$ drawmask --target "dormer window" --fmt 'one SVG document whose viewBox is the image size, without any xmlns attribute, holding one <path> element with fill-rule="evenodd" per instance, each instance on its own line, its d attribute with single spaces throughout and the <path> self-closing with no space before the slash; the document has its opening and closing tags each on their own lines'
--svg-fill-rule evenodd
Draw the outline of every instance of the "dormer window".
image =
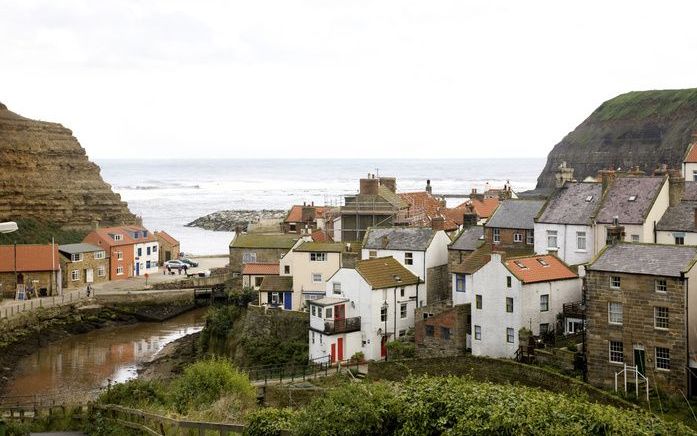
<svg viewBox="0 0 697 436">
<path fill-rule="evenodd" d="M 515 265 L 519 267 L 521 269 L 529 269 L 520 261 L 514 261 Z"/>
<path fill-rule="evenodd" d="M 136 239 L 140 238 L 140 232 L 134 232 L 133 236 L 135 240 Z"/>
<path fill-rule="evenodd" d="M 119 234 L 113 234 L 112 237 L 114 240 L 115 241 L 121 241 L 123 239 L 123 235 Z"/>
<path fill-rule="evenodd" d="M 633 195 L 629 197 L 629 201 L 632 202 L 636 201 L 637 197 L 636 195 Z"/>
<path fill-rule="evenodd" d="M 593 197 L 594 196 L 590 195 L 586 197 L 585 201 L 587 202 L 591 202 L 593 198 Z"/>
<path fill-rule="evenodd" d="M 537 261 L 544 267 L 548 267 L 549 265 L 544 259 L 538 258 Z"/>
</svg>

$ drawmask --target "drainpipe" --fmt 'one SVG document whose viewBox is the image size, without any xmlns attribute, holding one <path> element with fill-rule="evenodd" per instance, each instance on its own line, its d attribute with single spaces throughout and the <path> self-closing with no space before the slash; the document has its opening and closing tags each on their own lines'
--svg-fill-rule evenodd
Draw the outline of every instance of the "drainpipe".
<svg viewBox="0 0 697 436">
<path fill-rule="evenodd" d="M 394 303 L 394 313 L 393 328 L 394 340 L 396 340 L 397 336 L 396 321 L 397 317 L 396 316 L 396 292 L 397 288 L 396 285 L 393 291 L 394 293 L 393 299 Z"/>
<path fill-rule="evenodd" d="M 681 277 L 683 280 L 683 284 L 685 299 L 685 303 L 684 307 L 686 312 L 685 321 L 686 338 L 687 360 L 686 366 L 688 369 L 688 381 L 688 392 L 687 394 L 689 397 L 692 392 L 692 379 L 691 374 L 693 373 L 689 370 L 690 356 L 690 340 L 689 317 L 689 278 L 686 277 L 684 272 L 681 272 Z"/>
</svg>

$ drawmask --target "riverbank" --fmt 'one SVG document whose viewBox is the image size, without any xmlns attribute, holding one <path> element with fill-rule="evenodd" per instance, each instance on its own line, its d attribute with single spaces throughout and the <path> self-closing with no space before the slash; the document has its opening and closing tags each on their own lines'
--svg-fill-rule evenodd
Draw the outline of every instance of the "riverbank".
<svg viewBox="0 0 697 436">
<path fill-rule="evenodd" d="M 169 343 L 151 360 L 142 364 L 138 371 L 138 378 L 145 380 L 169 380 L 181 374 L 186 366 L 196 361 L 202 354 L 199 345 L 200 332 L 196 332 L 173 341 Z"/>
</svg>

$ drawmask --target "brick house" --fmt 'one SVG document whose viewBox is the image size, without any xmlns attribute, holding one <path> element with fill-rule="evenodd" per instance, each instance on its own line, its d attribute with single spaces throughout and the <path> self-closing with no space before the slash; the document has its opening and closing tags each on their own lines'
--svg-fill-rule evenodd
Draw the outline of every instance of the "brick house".
<svg viewBox="0 0 697 436">
<path fill-rule="evenodd" d="M 59 258 L 58 245 L 50 245 L 24 244 L 22 245 L 6 245 L 0 246 L 0 291 L 5 298 L 15 298 L 18 288 L 34 291 L 34 295 L 57 295 L 61 293 L 62 287 L 60 276 L 61 272 Z"/>
<path fill-rule="evenodd" d="M 270 276 L 279 276 L 279 264 L 277 263 L 248 263 L 243 265 L 242 276 L 242 284 L 243 288 L 250 288 L 258 291 L 264 278 Z"/>
<path fill-rule="evenodd" d="M 229 246 L 229 268 L 234 273 L 242 273 L 243 265 L 247 263 L 274 263 L 279 261 L 295 244 L 298 238 L 291 235 L 283 234 L 269 234 L 241 233 L 235 235 Z"/>
<path fill-rule="evenodd" d="M 179 258 L 180 252 L 180 245 L 179 241 L 174 238 L 170 235 L 164 231 L 155 231 L 154 233 L 157 240 L 159 244 L 159 248 L 158 261 L 159 265 L 163 265 L 167 261 Z"/>
<path fill-rule="evenodd" d="M 523 250 L 532 254 L 534 251 L 534 219 L 544 204 L 544 201 L 538 200 L 518 200 L 510 199 L 502 202 L 484 226 L 485 232 L 485 242 L 499 251 L 507 251 L 511 249 L 519 251 Z"/>
<path fill-rule="evenodd" d="M 130 225 L 111 227 L 99 228 L 92 231 L 84 238 L 83 242 L 95 245 L 105 250 L 109 259 L 109 280 L 115 280 L 126 279 L 130 277 L 137 276 L 147 273 L 157 273 L 158 244 L 155 236 L 142 226 Z"/>
<path fill-rule="evenodd" d="M 415 344 L 418 357 L 441 357 L 463 355 L 466 349 L 466 341 L 470 328 L 470 319 L 468 306 L 464 305 L 453 306 L 451 301 L 446 301 L 415 309 Z"/>
<path fill-rule="evenodd" d="M 650 387 L 679 396 L 678 391 L 694 394 L 695 387 L 694 376 L 688 375 L 697 369 L 697 359 L 694 354 L 697 349 L 697 305 L 687 303 L 697 297 L 697 271 L 694 267 L 697 256 L 697 247 L 686 246 L 626 243 L 620 242 L 606 247 L 588 267 L 586 277 L 586 308 L 587 330 L 586 338 L 587 376 L 590 383 L 599 387 L 613 388 L 615 375 L 627 365 L 635 367 L 648 378 Z"/>
<path fill-rule="evenodd" d="M 63 287 L 67 289 L 72 288 L 84 288 L 87 284 L 104 282 L 109 280 L 109 259 L 104 248 L 95 245 L 84 243 L 78 243 L 76 244 L 70 244 L 60 245 L 59 248 Z"/>
<path fill-rule="evenodd" d="M 314 203 L 299 205 L 293 205 L 289 211 L 286 217 L 281 224 L 281 232 L 300 235 L 305 234 L 309 234 L 318 229 L 325 229 L 324 213 L 326 208 L 319 206 L 315 206 Z"/>
<path fill-rule="evenodd" d="M 484 227 L 476 225 L 464 229 L 459 233 L 448 247 L 448 275 L 452 274 L 453 268 L 462 263 L 465 258 L 470 255 L 484 244 Z M 448 280 L 448 292 L 452 291 L 451 282 L 452 281 Z"/>
</svg>

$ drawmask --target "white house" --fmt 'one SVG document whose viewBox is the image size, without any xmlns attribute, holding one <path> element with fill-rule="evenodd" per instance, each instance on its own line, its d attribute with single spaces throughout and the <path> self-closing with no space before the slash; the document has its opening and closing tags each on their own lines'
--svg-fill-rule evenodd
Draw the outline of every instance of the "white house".
<svg viewBox="0 0 697 436">
<path fill-rule="evenodd" d="M 543 207 L 535 221 L 534 228 L 535 239 L 534 244 L 535 254 L 554 254 L 567 264 L 575 265 L 589 262 L 593 258 L 595 245 L 594 219 L 602 198 L 602 183 L 588 183 L 566 182 L 562 187 L 555 190 Z"/>
<path fill-rule="evenodd" d="M 154 235 L 152 235 L 147 229 L 137 230 L 132 232 L 132 236 L 135 242 L 134 247 L 134 276 L 149 274 L 153 274 L 158 272 L 159 251 L 159 243 Z"/>
<path fill-rule="evenodd" d="M 531 330 L 533 335 L 540 335 L 555 328 L 558 313 L 563 313 L 563 303 L 575 303 L 581 300 L 581 278 L 564 263 L 553 255 L 538 255 L 502 260 L 501 255 L 496 253 L 482 255 L 466 266 L 468 272 L 453 273 L 453 289 L 452 296 L 454 305 L 466 304 L 470 307 L 471 322 L 469 326 L 470 336 L 466 341 L 473 355 L 482 356 L 513 358 L 519 346 L 518 334 L 522 327 Z"/>
<path fill-rule="evenodd" d="M 393 227 L 389 228 L 369 228 L 363 240 L 361 260 L 389 256 L 394 258 L 426 284 L 419 296 L 419 307 L 428 304 L 429 295 L 433 301 L 447 298 L 447 283 L 448 245 L 452 242 L 444 230 L 436 230 L 426 227 Z M 439 295 L 445 291 L 446 295 Z"/>
<path fill-rule="evenodd" d="M 682 169 L 682 174 L 686 181 L 697 181 L 697 132 L 692 134 L 692 140 L 690 144 L 687 149 L 687 151 L 683 160 Z"/>
<path fill-rule="evenodd" d="M 310 360 L 332 362 L 349 359 L 358 352 L 362 352 L 366 360 L 377 360 L 386 357 L 386 343 L 406 334 L 407 330 L 414 326 L 414 313 L 421 280 L 392 257 L 383 257 L 357 261 L 355 269 L 349 268 L 340 268 L 326 283 L 326 296 L 320 299 L 309 301 L 310 315 L 309 346 Z"/>
</svg>

